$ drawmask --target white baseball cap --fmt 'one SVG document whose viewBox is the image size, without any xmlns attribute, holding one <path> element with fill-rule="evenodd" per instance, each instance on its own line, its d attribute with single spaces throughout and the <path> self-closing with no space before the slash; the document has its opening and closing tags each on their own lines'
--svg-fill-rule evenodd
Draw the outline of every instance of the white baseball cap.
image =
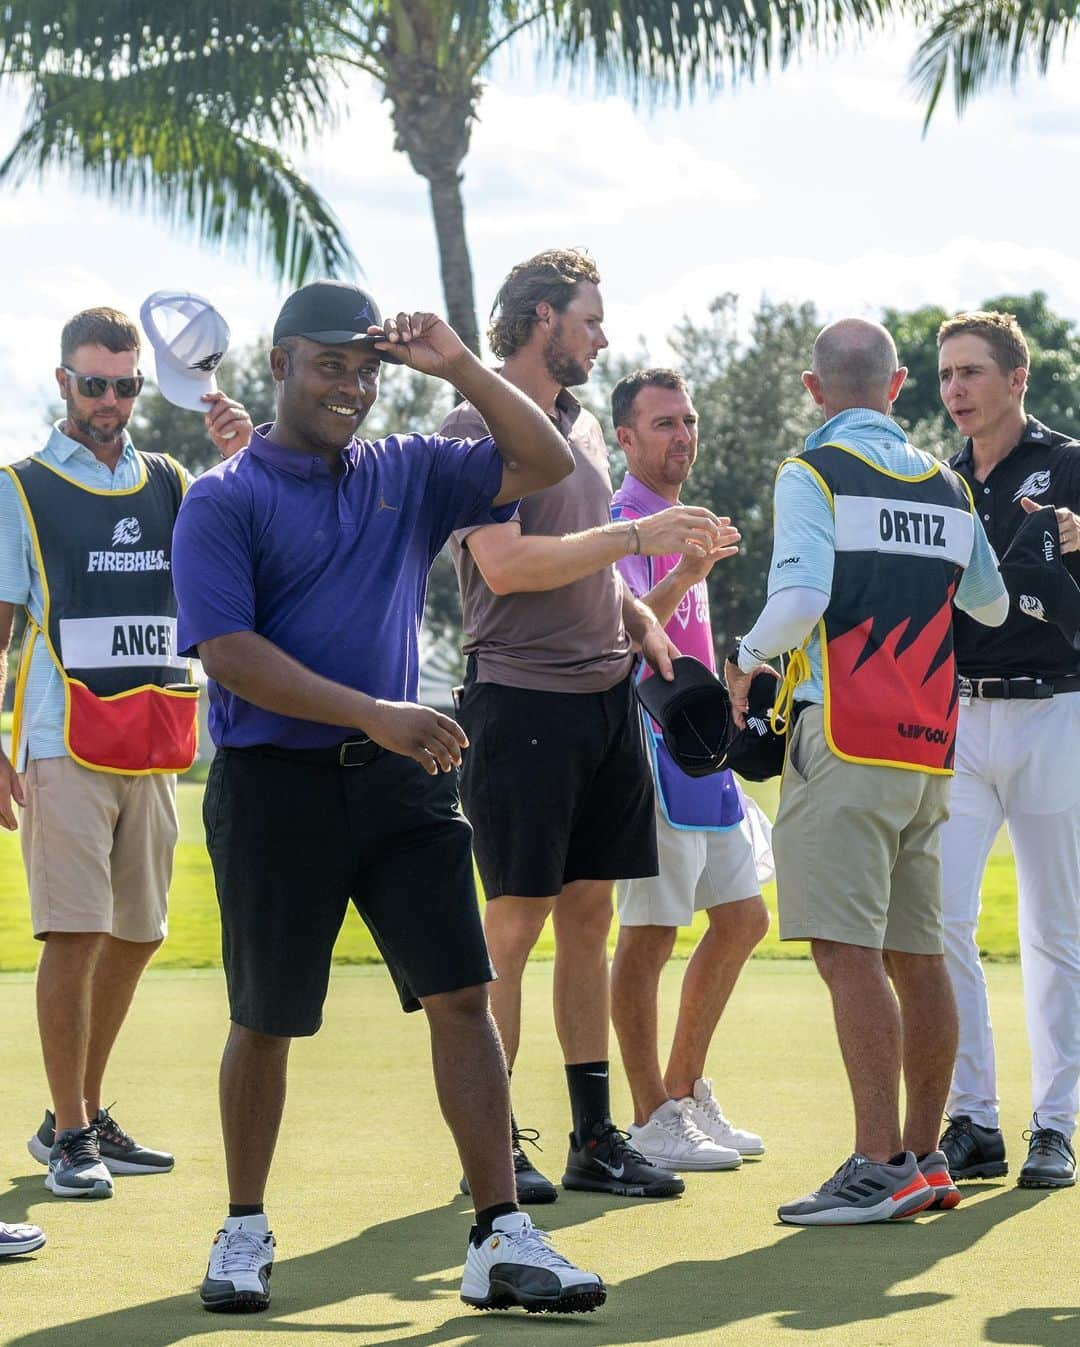
<svg viewBox="0 0 1080 1347">
<path fill-rule="evenodd" d="M 230 329 L 224 319 L 207 299 L 194 293 L 161 290 L 151 294 L 140 307 L 140 319 L 154 352 L 158 388 L 165 398 L 175 405 L 195 411 L 207 411 L 207 404 L 201 401 L 203 394 L 217 392 L 214 372 L 226 353 L 230 338 Z"/>
</svg>

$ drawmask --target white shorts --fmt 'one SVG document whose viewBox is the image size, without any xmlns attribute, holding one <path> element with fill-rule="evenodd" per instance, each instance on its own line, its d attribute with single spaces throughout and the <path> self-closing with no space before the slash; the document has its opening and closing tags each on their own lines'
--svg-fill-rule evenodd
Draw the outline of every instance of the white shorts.
<svg viewBox="0 0 1080 1347">
<path fill-rule="evenodd" d="M 674 829 L 657 806 L 658 876 L 618 881 L 617 885 L 619 922 L 623 925 L 676 927 L 690 925 L 696 911 L 755 897 L 772 875 L 769 822 L 753 801 L 743 798 L 745 817 L 741 825 L 722 831 Z"/>
</svg>

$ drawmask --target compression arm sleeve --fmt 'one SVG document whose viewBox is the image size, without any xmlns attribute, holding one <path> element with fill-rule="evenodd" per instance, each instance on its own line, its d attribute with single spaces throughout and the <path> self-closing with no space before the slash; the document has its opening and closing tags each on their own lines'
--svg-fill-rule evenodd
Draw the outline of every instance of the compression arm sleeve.
<svg viewBox="0 0 1080 1347">
<path fill-rule="evenodd" d="M 829 595 L 819 590 L 807 587 L 790 587 L 777 592 L 769 599 L 751 630 L 741 640 L 739 666 L 745 672 L 778 655 L 799 647 L 824 613 L 829 601 Z"/>
</svg>

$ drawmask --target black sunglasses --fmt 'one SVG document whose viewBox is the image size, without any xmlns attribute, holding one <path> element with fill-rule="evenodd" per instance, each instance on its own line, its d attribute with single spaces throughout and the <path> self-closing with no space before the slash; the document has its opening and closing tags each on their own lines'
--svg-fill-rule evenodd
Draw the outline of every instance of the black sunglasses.
<svg viewBox="0 0 1080 1347">
<path fill-rule="evenodd" d="M 143 388 L 144 378 L 140 372 L 132 376 L 124 376 L 113 378 L 104 376 L 83 374 L 66 366 L 61 366 L 65 373 L 74 379 L 80 396 L 91 399 L 99 399 L 104 396 L 108 388 L 112 387 L 118 399 L 131 399 L 137 397 Z"/>
</svg>

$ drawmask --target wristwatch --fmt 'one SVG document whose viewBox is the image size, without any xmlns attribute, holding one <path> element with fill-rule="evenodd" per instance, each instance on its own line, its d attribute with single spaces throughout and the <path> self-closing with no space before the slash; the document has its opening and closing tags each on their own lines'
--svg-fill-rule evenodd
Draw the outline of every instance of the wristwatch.
<svg viewBox="0 0 1080 1347">
<path fill-rule="evenodd" d="M 726 661 L 729 661 L 738 668 L 741 651 L 742 636 L 736 636 L 734 639 L 734 644 L 731 650 L 726 657 Z"/>
</svg>

